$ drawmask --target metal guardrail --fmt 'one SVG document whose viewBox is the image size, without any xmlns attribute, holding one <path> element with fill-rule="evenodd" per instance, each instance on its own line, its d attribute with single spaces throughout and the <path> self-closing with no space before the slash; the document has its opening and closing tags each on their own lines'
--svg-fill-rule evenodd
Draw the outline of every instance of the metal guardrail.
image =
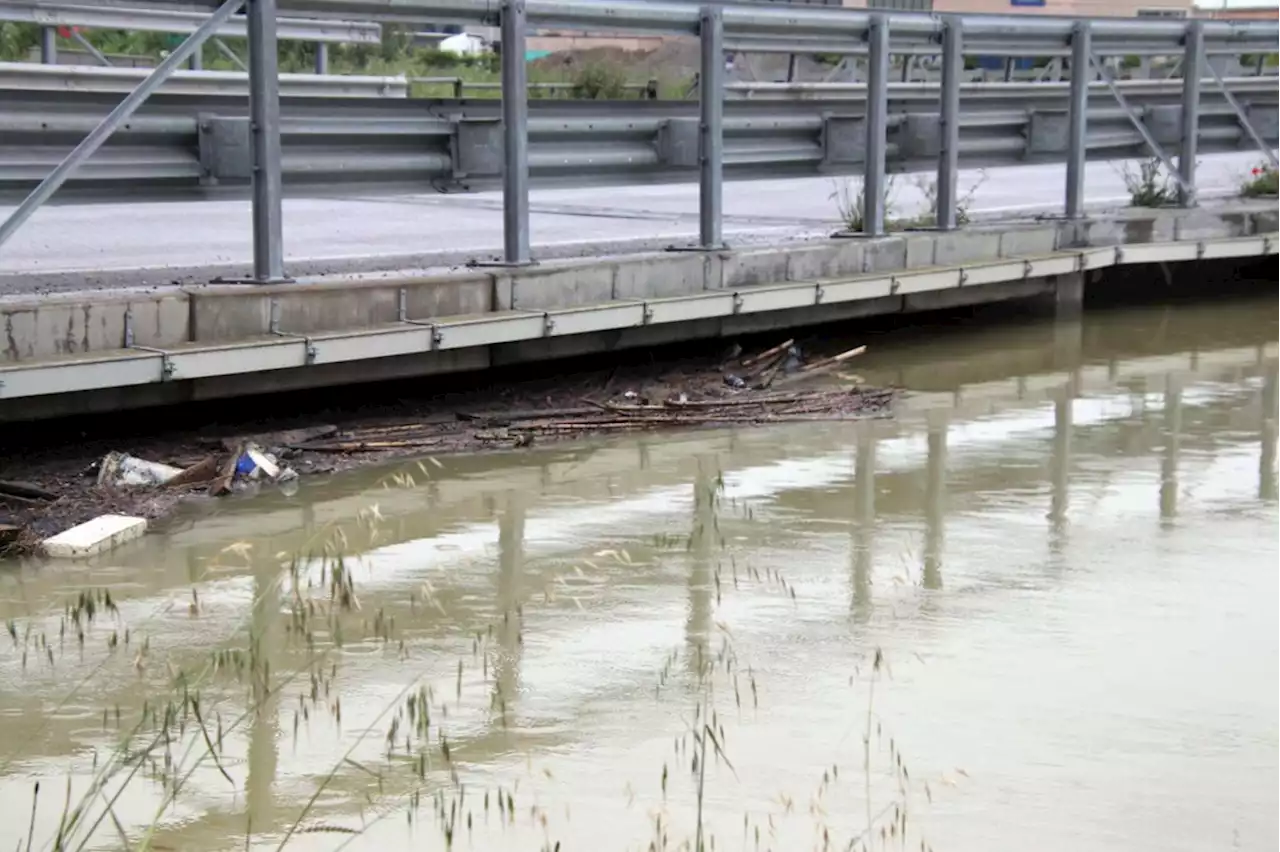
<svg viewBox="0 0 1280 852">
<path fill-rule="evenodd" d="M 65 93 L 128 93 L 149 76 L 151 69 L 143 68 L 80 66 L 54 66 L 29 63 L 0 62 L 0 91 L 20 90 Z M 281 73 L 279 77 L 281 97 L 303 96 L 335 98 L 405 98 L 408 94 L 408 82 L 404 76 L 364 76 Z M 159 94 L 173 95 L 246 97 L 250 80 L 246 73 L 227 71 L 185 71 L 176 71 L 160 87 Z M 50 101 L 49 107 L 52 112 L 59 112 L 59 104 Z"/>
<path fill-rule="evenodd" d="M 126 8 L 101 4 L 82 4 L 47 2 L 43 0 L 4 0 L 0 5 L 0 21 L 35 24 L 43 27 L 80 26 L 89 28 L 172 33 L 192 33 L 208 16 L 207 12 L 162 8 Z M 322 43 L 381 44 L 381 26 L 375 22 L 286 18 L 277 19 L 277 38 Z M 214 36 L 243 38 L 247 36 L 247 19 L 233 17 L 216 30 Z"/>
<path fill-rule="evenodd" d="M 451 92 L 451 96 L 456 99 L 463 99 L 468 91 L 501 93 L 502 84 L 498 82 L 476 81 L 468 81 L 460 77 L 440 76 L 407 78 L 409 83 L 429 87 L 447 87 Z M 557 93 L 566 93 L 571 96 L 581 86 L 571 82 L 528 82 L 527 87 L 528 91 L 541 94 L 550 93 L 553 97 Z M 623 92 L 634 93 L 640 97 L 650 100 L 657 100 L 659 90 L 659 81 L 652 78 L 643 83 L 631 83 L 623 84 L 619 87 Z"/>
<path fill-rule="evenodd" d="M 586 169 L 698 171 L 701 251 L 720 248 L 724 173 L 763 162 L 775 174 L 790 163 L 809 169 L 860 170 L 863 231 L 884 234 L 886 178 L 891 161 L 918 158 L 937 163 L 937 227 L 956 228 L 957 174 L 962 157 L 1050 157 L 1066 161 L 1065 215 L 1082 217 L 1084 165 L 1090 152 L 1104 148 L 1134 152 L 1138 140 L 1172 170 L 1183 205 L 1194 205 L 1196 158 L 1201 145 L 1240 144 L 1241 137 L 1275 139 L 1275 111 L 1270 100 L 1220 98 L 1223 81 L 1204 82 L 1206 57 L 1211 54 L 1273 53 L 1280 33 L 1276 23 L 911 14 L 775 6 L 584 0 L 252 0 L 246 14 L 249 53 L 249 115 L 198 115 L 199 180 L 248 180 L 253 195 L 254 283 L 285 281 L 282 200 L 285 174 L 302 170 L 291 167 L 289 157 L 328 158 L 327 174 L 348 175 L 348 143 L 358 136 L 375 137 L 382 151 L 399 146 L 402 158 L 381 157 L 389 179 L 402 180 L 402 174 L 449 170 L 451 182 L 500 175 L 503 187 L 505 264 L 530 264 L 529 177 L 560 168 L 579 178 Z M 425 104 L 420 114 L 336 121 L 332 114 L 296 113 L 292 103 L 281 109 L 277 56 L 277 8 L 310 16 L 395 22 L 452 21 L 501 26 L 502 53 L 500 118 L 479 104 L 453 114 Z M 653 125 L 602 118 L 590 130 L 536 104 L 531 110 L 527 89 L 526 38 L 530 27 L 698 36 L 701 49 L 697 115 L 654 115 Z M 733 51 L 866 55 L 868 75 L 865 97 L 855 108 L 755 119 L 725 99 L 725 53 Z M 1013 107 L 998 121 L 990 114 L 967 120 L 961 86 L 965 55 L 1065 57 L 1072 71 L 1065 98 L 1050 111 Z M 0 245 L 119 129 L 132 133 L 133 115 L 173 72 L 236 15 L 245 0 L 224 0 L 204 23 L 60 161 L 0 227 Z M 1138 93 L 1115 81 L 1102 59 L 1113 56 L 1180 55 L 1183 78 L 1165 101 L 1144 106 Z M 940 90 L 927 113 L 891 112 L 890 59 L 893 54 L 942 56 Z M 1114 101 L 1104 110 L 1091 83 L 1099 77 Z M 42 168 L 35 146 L 22 147 L 29 172 Z M 156 115 L 182 123 L 192 118 L 159 105 Z M 114 8 L 110 0 L 84 0 L 83 6 Z M 45 147 L 49 161 L 63 153 L 55 143 Z M 190 135 L 183 164 L 190 166 Z"/>
<path fill-rule="evenodd" d="M 281 108 L 282 177 L 285 188 L 337 191 L 393 186 L 403 191 L 489 186 L 501 180 L 499 101 L 285 98 Z M 243 97 L 160 95 L 146 105 L 73 175 L 67 188 L 105 192 L 115 199 L 142 199 L 223 190 L 244 193 L 252 176 L 247 150 L 247 106 Z M 528 103 L 529 173 L 534 182 L 627 184 L 692 178 L 696 171 L 698 107 L 696 102 L 532 100 Z M 862 168 L 866 86 L 841 86 L 838 98 L 726 101 L 724 116 L 726 174 L 733 177 L 858 173 Z M 1069 84 L 989 84 L 966 84 L 960 88 L 959 162 L 966 167 L 1064 160 Z M 0 100 L 0 192 L 28 191 L 106 113 L 112 101 L 90 93 L 9 90 Z M 886 163 L 894 169 L 927 166 L 936 160 L 939 140 L 938 85 L 893 83 L 888 87 Z M 1145 143 L 1103 82 L 1089 89 L 1087 156 L 1100 159 L 1136 155 Z M 1125 81 L 1117 85 L 1161 143 L 1177 144 L 1182 81 Z M 1202 150 L 1234 150 L 1254 144 L 1233 107 L 1208 79 L 1200 108 L 1199 145 Z M 1276 142 L 1278 93 L 1274 80 L 1249 77 L 1224 81 L 1257 135 Z M 293 82 L 282 75 L 282 92 Z"/>
</svg>

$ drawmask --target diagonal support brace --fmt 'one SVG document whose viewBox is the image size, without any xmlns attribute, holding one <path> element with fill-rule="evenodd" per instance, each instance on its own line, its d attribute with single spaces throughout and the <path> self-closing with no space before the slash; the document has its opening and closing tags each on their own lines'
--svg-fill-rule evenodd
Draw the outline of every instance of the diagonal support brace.
<svg viewBox="0 0 1280 852">
<path fill-rule="evenodd" d="M 1184 191 L 1190 190 L 1171 158 L 1150 132 L 1134 109 L 1120 90 L 1110 72 L 1098 58 L 1096 54 L 1091 51 L 1089 55 L 1090 64 L 1097 72 L 1100 78 L 1108 87 L 1116 100 L 1153 154 L 1159 159 L 1177 185 Z"/>
<path fill-rule="evenodd" d="M 47 201 L 78 168 L 94 154 L 121 125 L 180 67 L 194 54 L 196 50 L 239 10 L 245 0 L 224 0 L 226 1 L 164 60 L 64 158 L 24 200 L 0 226 L 0 248 L 4 245 L 41 205 Z"/>
<path fill-rule="evenodd" d="M 1211 62 L 1207 62 L 1206 65 L 1218 87 L 1235 113 L 1242 128 L 1267 159 L 1273 169 L 1280 168 L 1280 162 L 1271 146 L 1267 145 L 1248 119 L 1247 113 L 1227 87 L 1224 80 Z"/>
</svg>

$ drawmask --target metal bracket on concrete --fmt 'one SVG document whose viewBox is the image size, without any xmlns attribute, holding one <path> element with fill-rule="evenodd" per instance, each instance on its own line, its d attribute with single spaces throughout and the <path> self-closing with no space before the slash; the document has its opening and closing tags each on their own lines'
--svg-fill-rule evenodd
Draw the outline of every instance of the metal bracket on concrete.
<svg viewBox="0 0 1280 852">
<path fill-rule="evenodd" d="M 1280 168 L 1280 160 L 1254 127 L 1249 119 L 1248 113 L 1239 103 L 1234 96 L 1228 89 L 1213 62 L 1206 62 L 1205 64 L 1224 97 L 1235 113 L 1241 127 L 1267 159 L 1273 169 Z"/>
<path fill-rule="evenodd" d="M 315 362 L 317 355 L 317 349 L 309 336 L 280 330 L 279 307 L 278 300 L 273 296 L 270 301 L 269 324 L 269 333 L 273 336 L 300 339 L 304 341 L 306 363 L 311 364 Z"/>
<path fill-rule="evenodd" d="M 654 311 L 652 307 L 649 303 L 645 302 L 642 309 L 642 324 L 647 325 L 652 322 L 654 315 Z"/>
<path fill-rule="evenodd" d="M 1110 72 L 1098 58 L 1096 53 L 1091 51 L 1089 55 L 1090 63 L 1097 72 L 1100 78 L 1107 86 L 1115 99 L 1150 150 L 1159 158 L 1171 177 L 1184 192 L 1191 191 L 1171 158 L 1146 126 L 1138 112 L 1133 108 L 1119 88 Z"/>
<path fill-rule="evenodd" d="M 161 349 L 136 344 L 132 320 L 131 306 L 126 306 L 124 317 L 124 348 L 147 352 L 159 355 L 161 359 L 161 381 L 170 381 L 175 370 L 170 353 Z"/>
<path fill-rule="evenodd" d="M 969 275 L 966 269 L 961 268 L 959 272 L 958 278 L 958 282 L 960 286 L 964 286 L 969 280 Z"/>
<path fill-rule="evenodd" d="M 1083 252 L 1076 253 L 1076 272 L 1084 272 L 1087 268 L 1087 255 Z"/>
<path fill-rule="evenodd" d="M 410 319 L 407 315 L 407 291 L 401 287 L 398 291 L 398 300 L 397 321 L 402 323 L 429 328 L 431 344 L 433 349 L 439 349 L 442 339 L 442 334 L 435 322 Z"/>
<path fill-rule="evenodd" d="M 1025 280 L 1031 277 L 1033 269 L 1033 263 L 1029 260 L 1023 260 L 1023 279 Z"/>
<path fill-rule="evenodd" d="M 1273 245 L 1272 240 L 1268 237 L 1264 237 L 1262 245 L 1263 246 L 1261 254 L 1265 256 L 1273 253 Z"/>
<path fill-rule="evenodd" d="M 1117 246 L 1114 252 L 1114 265 L 1121 265 L 1123 261 L 1124 256 L 1124 252 L 1121 247 Z"/>
<path fill-rule="evenodd" d="M 815 284 L 815 305 L 821 305 L 825 292 L 824 288 L 819 284 Z"/>
<path fill-rule="evenodd" d="M 549 336 L 554 332 L 555 326 L 555 319 L 547 312 L 543 312 L 543 332 L 544 336 Z"/>
<path fill-rule="evenodd" d="M 732 313 L 736 315 L 740 313 L 744 303 L 743 296 L 738 292 L 734 292 L 732 299 Z"/>
</svg>

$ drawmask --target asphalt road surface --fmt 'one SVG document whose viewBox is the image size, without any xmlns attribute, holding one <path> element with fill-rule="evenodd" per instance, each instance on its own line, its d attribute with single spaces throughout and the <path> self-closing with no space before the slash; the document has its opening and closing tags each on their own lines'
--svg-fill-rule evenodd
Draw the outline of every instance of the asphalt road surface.
<svg viewBox="0 0 1280 852">
<path fill-rule="evenodd" d="M 45 206 L 0 251 L 0 294 L 157 284 L 246 274 L 252 255 L 249 201 L 234 200 Z M 284 203 L 286 271 L 295 276 L 449 266 L 496 256 L 502 242 L 501 193 L 486 192 L 466 195 L 287 199 Z M 530 194 L 534 257 L 586 256 L 666 247 L 697 241 L 698 184 L 684 183 L 649 186 L 535 190 Z M 854 178 L 806 178 L 726 183 L 724 232 L 731 246 L 826 235 L 840 224 L 838 194 L 858 188 Z M 969 195 L 970 215 L 977 219 L 1061 213 L 1064 188 L 1064 165 L 1037 165 L 962 172 L 959 194 Z M 1261 156 L 1254 153 L 1205 155 L 1199 165 L 1199 182 L 1204 199 L 1233 195 Z M 1086 199 L 1091 208 L 1125 207 L 1128 198 L 1121 162 L 1096 162 L 1087 168 Z M 890 217 L 910 217 L 926 209 L 921 185 L 929 175 L 896 175 L 890 205 Z"/>
</svg>

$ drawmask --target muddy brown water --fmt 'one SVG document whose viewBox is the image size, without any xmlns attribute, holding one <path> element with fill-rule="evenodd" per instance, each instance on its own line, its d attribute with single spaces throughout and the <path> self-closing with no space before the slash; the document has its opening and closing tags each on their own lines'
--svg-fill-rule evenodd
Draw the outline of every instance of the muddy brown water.
<svg viewBox="0 0 1280 852">
<path fill-rule="evenodd" d="M 445 824 L 453 811 L 453 849 L 676 849 L 702 829 L 718 849 L 888 848 L 1090 850 L 1275 849 L 1278 841 L 1277 318 L 1274 297 L 1207 306 L 1110 311 L 1075 324 L 998 326 L 900 343 L 886 335 L 858 368 L 868 381 L 912 388 L 894 420 L 620 438 L 529 452 L 405 463 L 312 481 L 293 497 L 271 492 L 190 511 L 140 542 L 88 563 L 37 563 L 0 575 L 0 610 L 17 637 L 0 639 L 0 849 L 53 848 L 65 812 L 86 809 L 66 848 L 137 848 L 196 850 L 269 849 L 306 849 L 447 849 Z M 131 742 L 138 759 L 104 771 L 145 708 L 176 708 L 168 746 L 149 724 Z M 341 550 L 359 608 L 333 605 L 325 545 Z M 693 772 L 695 708 L 712 707 L 715 733 L 700 783 Z M 84 591 L 98 603 L 81 643 L 67 610 Z M 182 679 L 198 700 L 211 749 L 183 698 Z M 405 707 L 423 689 L 431 723 Z M 240 681 L 226 650 L 243 651 Z"/>
</svg>

